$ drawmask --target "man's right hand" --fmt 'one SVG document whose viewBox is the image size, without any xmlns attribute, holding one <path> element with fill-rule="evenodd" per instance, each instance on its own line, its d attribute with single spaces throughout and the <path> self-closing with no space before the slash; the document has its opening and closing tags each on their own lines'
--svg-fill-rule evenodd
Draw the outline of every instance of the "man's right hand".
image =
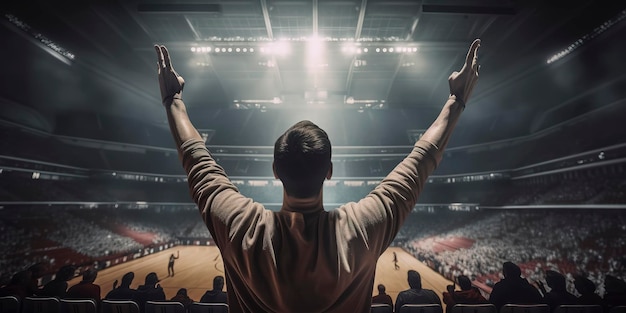
<svg viewBox="0 0 626 313">
<path fill-rule="evenodd" d="M 465 106 L 470 97 L 473 90 L 478 80 L 480 65 L 478 64 L 477 51 L 480 46 L 481 40 L 476 38 L 473 42 L 469 50 L 464 64 L 461 70 L 453 72 L 449 77 L 450 94 L 453 95 Z"/>
<path fill-rule="evenodd" d="M 172 103 L 173 99 L 182 99 L 182 92 L 185 81 L 173 68 L 168 50 L 164 45 L 155 45 L 155 49 L 157 53 L 158 63 L 158 79 L 162 98 L 162 102 L 164 105 L 168 105 Z"/>
</svg>

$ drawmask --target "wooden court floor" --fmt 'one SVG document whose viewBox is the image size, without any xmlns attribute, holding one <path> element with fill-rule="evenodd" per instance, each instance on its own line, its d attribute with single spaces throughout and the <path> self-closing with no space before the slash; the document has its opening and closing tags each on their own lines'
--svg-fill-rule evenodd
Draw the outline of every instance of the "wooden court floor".
<svg viewBox="0 0 626 313">
<path fill-rule="evenodd" d="M 180 246 L 121 264 L 100 271 L 95 283 L 101 286 L 101 294 L 103 298 L 112 289 L 113 283 L 116 279 L 120 281 L 123 275 L 132 270 L 135 274 L 135 278 L 130 287 L 136 288 L 143 283 L 146 275 L 151 272 L 156 272 L 159 278 L 167 299 L 171 299 L 180 288 L 187 288 L 189 297 L 198 302 L 204 292 L 212 288 L 213 277 L 217 275 L 224 275 L 222 259 L 218 249 L 214 246 Z M 385 285 L 387 292 L 395 302 L 398 293 L 403 290 L 408 289 L 407 271 L 411 269 L 418 271 L 421 275 L 423 288 L 433 290 L 441 297 L 446 285 L 452 283 L 400 248 L 392 247 L 385 251 L 378 261 L 377 266 L 373 293 L 377 294 L 376 286 L 381 283 Z M 180 258 L 175 262 L 175 274 L 172 278 L 167 276 L 167 266 L 169 257 L 172 253 L 176 255 L 178 250 Z M 394 250 L 397 254 L 399 269 L 394 270 L 393 257 Z M 68 282 L 70 287 L 80 281 L 82 277 L 77 277 Z"/>
</svg>

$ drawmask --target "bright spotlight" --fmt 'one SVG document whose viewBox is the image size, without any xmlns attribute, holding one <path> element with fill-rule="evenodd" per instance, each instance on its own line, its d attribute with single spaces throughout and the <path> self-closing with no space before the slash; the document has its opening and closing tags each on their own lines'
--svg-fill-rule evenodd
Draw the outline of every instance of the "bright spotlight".
<svg viewBox="0 0 626 313">
<path fill-rule="evenodd" d="M 236 51 L 237 52 L 241 52 L 241 49 L 240 48 L 236 48 L 235 52 Z"/>
<path fill-rule="evenodd" d="M 191 52 L 196 52 L 196 48 L 195 47 L 191 47 Z"/>
<path fill-rule="evenodd" d="M 286 55 L 290 53 L 290 46 L 288 42 L 286 41 L 277 41 L 279 42 L 275 42 L 272 48 L 274 54 L 281 55 Z"/>
<path fill-rule="evenodd" d="M 250 48 L 249 51 L 249 52 L 253 53 L 251 52 L 254 52 L 254 48 Z M 244 50 L 244 52 L 245 52 L 245 51 Z"/>
<path fill-rule="evenodd" d="M 367 53 L 368 52 L 368 48 L 363 48 L 363 52 Z"/>
<path fill-rule="evenodd" d="M 228 48 L 227 52 L 228 50 L 228 52 L 232 52 L 232 48 Z"/>
<path fill-rule="evenodd" d="M 380 48 L 376 48 L 375 50 L 377 53 L 380 52 Z"/>
</svg>

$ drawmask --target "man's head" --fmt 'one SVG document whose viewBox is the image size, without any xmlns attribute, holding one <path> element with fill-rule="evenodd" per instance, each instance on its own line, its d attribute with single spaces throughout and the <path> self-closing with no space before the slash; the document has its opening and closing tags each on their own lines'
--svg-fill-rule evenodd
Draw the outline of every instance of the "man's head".
<svg viewBox="0 0 626 313">
<path fill-rule="evenodd" d="M 93 268 L 90 268 L 86 270 L 83 272 L 82 278 L 83 276 L 83 281 L 88 282 L 94 282 L 97 276 L 97 270 Z"/>
<path fill-rule="evenodd" d="M 566 278 L 561 273 L 551 270 L 547 270 L 546 273 L 546 282 L 549 287 L 554 290 L 561 291 L 567 290 L 566 289 Z"/>
<path fill-rule="evenodd" d="M 576 290 L 582 295 L 594 293 L 596 289 L 596 286 L 594 282 L 587 278 L 583 276 L 577 275 L 576 277 L 575 275 L 574 285 Z"/>
<path fill-rule="evenodd" d="M 469 290 L 472 288 L 472 284 L 470 278 L 464 275 L 461 275 L 457 277 L 457 280 L 460 287 L 463 291 Z"/>
<path fill-rule="evenodd" d="M 408 282 L 411 289 L 422 289 L 421 278 L 420 274 L 416 271 L 414 270 L 409 270 L 408 273 Z"/>
<path fill-rule="evenodd" d="M 128 287 L 130 286 L 134 278 L 134 271 L 133 273 L 132 271 L 127 273 L 122 277 L 121 286 Z"/>
<path fill-rule="evenodd" d="M 63 265 L 57 272 L 55 280 L 56 279 L 62 281 L 67 281 L 71 280 L 74 276 L 75 270 L 76 270 L 74 266 L 72 265 Z"/>
<path fill-rule="evenodd" d="M 222 276 L 215 276 L 213 282 L 213 290 L 223 290 L 224 284 L 224 277 Z"/>
<path fill-rule="evenodd" d="M 503 263 L 503 274 L 505 278 L 519 278 L 521 275 L 521 269 L 516 264 L 507 261 Z"/>
<path fill-rule="evenodd" d="M 379 294 L 385 294 L 386 290 L 385 286 L 383 284 L 379 284 L 377 287 Z"/>
<path fill-rule="evenodd" d="M 332 173 L 331 154 L 331 144 L 326 132 L 313 123 L 305 120 L 297 123 L 288 129 L 276 140 L 274 150 L 274 160 L 273 169 L 276 177 L 281 180 L 285 189 L 286 193 L 290 196 L 298 198 L 308 198 L 318 194 L 322 187 L 324 179 L 330 178 Z"/>
<path fill-rule="evenodd" d="M 150 272 L 152 273 L 147 274 L 145 278 L 145 285 L 150 286 L 155 286 L 159 281 L 157 274 L 154 272 Z"/>
</svg>

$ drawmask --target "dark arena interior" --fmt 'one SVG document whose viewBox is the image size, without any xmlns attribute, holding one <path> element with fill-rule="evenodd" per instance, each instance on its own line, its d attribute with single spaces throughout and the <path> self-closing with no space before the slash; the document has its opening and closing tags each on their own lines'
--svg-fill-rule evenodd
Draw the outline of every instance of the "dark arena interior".
<svg viewBox="0 0 626 313">
<path fill-rule="evenodd" d="M 439 163 L 391 246 L 427 267 L 449 284 L 459 275 L 467 275 L 488 300 L 494 284 L 502 278 L 502 264 L 508 260 L 518 265 L 529 283 L 544 282 L 548 270 L 564 274 L 569 292 L 580 297 L 573 281 L 580 275 L 592 281 L 600 298 L 615 288 L 626 298 L 626 11 L 625 1 L 415 0 L 294 0 L 180 1 L 176 0 L 36 1 L 1 3 L 0 164 L 0 285 L 4 291 L 18 273 L 37 266 L 36 288 L 42 289 L 65 264 L 76 268 L 70 286 L 79 281 L 84 269 L 108 270 L 123 269 L 128 262 L 144 262 L 159 252 L 180 250 L 182 257 L 202 259 L 208 256 L 186 254 L 184 248 L 215 245 L 194 203 L 160 97 L 154 44 L 167 45 L 177 72 L 186 80 L 183 96 L 190 117 L 214 157 L 241 193 L 277 212 L 282 207 L 283 187 L 272 171 L 274 140 L 299 120 L 311 120 L 327 132 L 332 143 L 333 177 L 323 183 L 324 208 L 328 211 L 366 196 L 408 153 L 439 113 L 450 93 L 447 76 L 462 67 L 471 41 L 479 37 L 480 78 Z M 394 300 L 399 291 L 407 288 L 405 267 L 397 282 L 384 281 Z M 213 277 L 203 277 L 195 298 L 212 287 Z M 112 279 L 101 286 L 103 299 L 111 287 Z M 177 292 L 166 288 L 167 301 Z M 159 277 L 165 276 L 165 265 L 160 264 Z M 607 276 L 619 287 L 606 286 Z M 144 282 L 138 274 L 133 287 Z"/>
</svg>

